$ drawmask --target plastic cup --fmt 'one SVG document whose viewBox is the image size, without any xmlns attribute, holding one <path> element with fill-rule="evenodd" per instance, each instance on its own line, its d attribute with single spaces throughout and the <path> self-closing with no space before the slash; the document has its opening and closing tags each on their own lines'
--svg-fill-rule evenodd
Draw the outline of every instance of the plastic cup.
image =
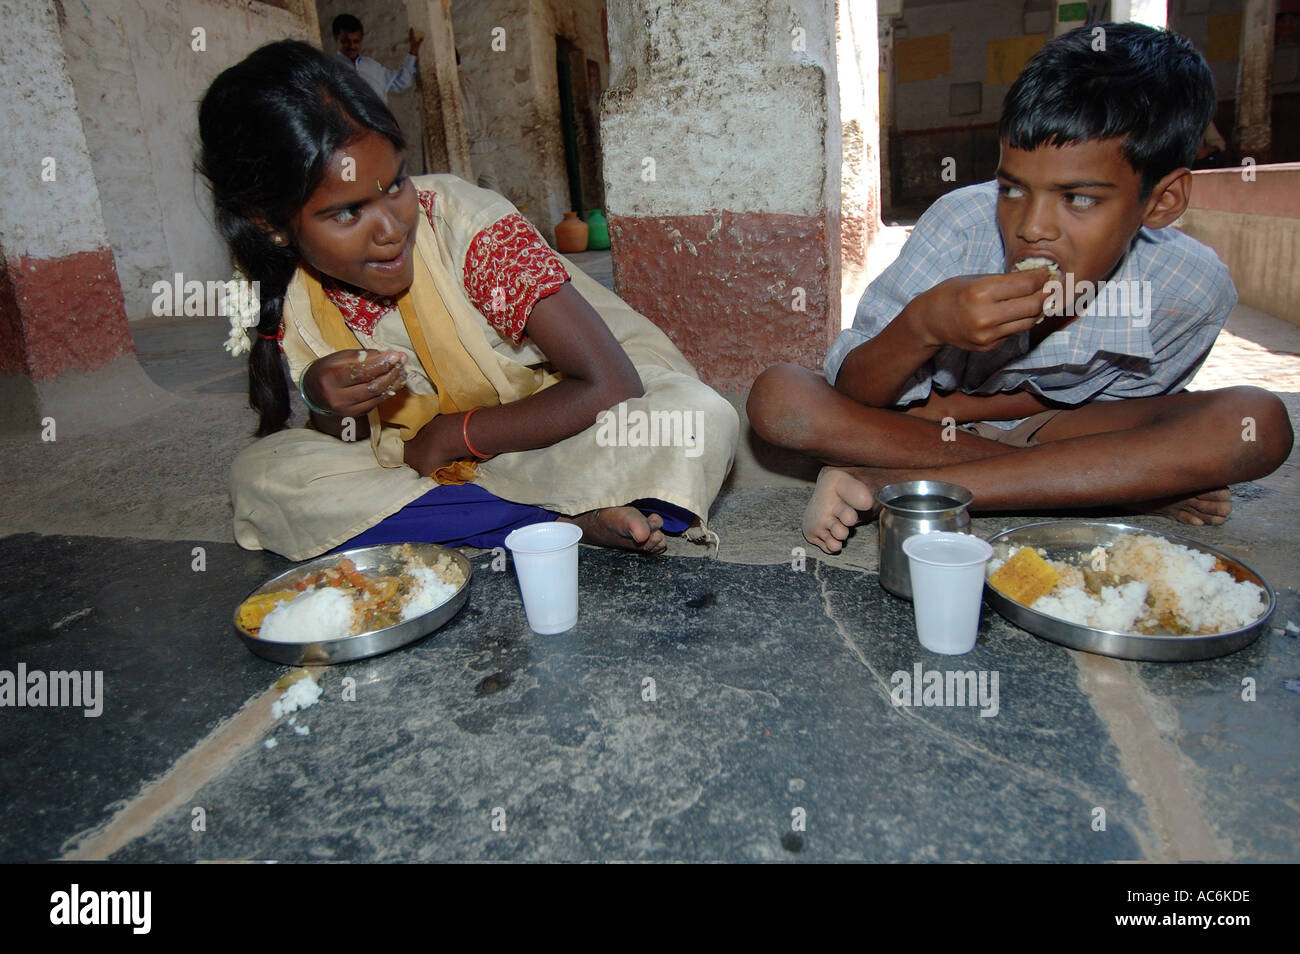
<svg viewBox="0 0 1300 954">
<path fill-rule="evenodd" d="M 576 624 L 578 609 L 577 571 L 578 565 L 578 544 L 582 536 L 582 529 L 572 523 L 555 521 L 530 525 L 516 529 L 507 536 L 505 544 L 511 551 L 529 626 L 538 635 L 549 635 L 565 632 Z"/>
<path fill-rule="evenodd" d="M 986 567 L 993 554 L 992 546 L 978 537 L 965 533 L 940 531 L 911 536 L 903 542 L 903 550 L 908 558 L 917 630 L 921 645 L 932 652 L 948 655 L 962 655 L 975 647 Z"/>
</svg>

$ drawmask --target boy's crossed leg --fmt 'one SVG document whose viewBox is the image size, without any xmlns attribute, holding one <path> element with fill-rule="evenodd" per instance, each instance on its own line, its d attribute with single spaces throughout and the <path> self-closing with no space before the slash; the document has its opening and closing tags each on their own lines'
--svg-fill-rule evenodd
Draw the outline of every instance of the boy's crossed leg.
<svg viewBox="0 0 1300 954">
<path fill-rule="evenodd" d="M 1226 485 L 1260 477 L 1277 468 L 1291 452 L 1292 432 L 1284 404 L 1264 389 L 1245 387 L 1094 403 L 1063 411 L 1041 428 L 1032 447 L 1012 448 L 899 411 L 862 406 L 831 388 L 819 374 L 785 364 L 766 371 L 751 391 L 748 414 L 756 431 L 767 440 L 793 447 L 832 464 L 823 470 L 804 518 L 804 536 L 828 552 L 839 552 L 861 512 L 875 509 L 875 493 L 887 483 L 918 479 L 942 480 L 970 488 L 980 510 L 1035 510 L 1114 506 L 1153 511 L 1194 525 L 1223 523 L 1231 509 Z"/>
</svg>

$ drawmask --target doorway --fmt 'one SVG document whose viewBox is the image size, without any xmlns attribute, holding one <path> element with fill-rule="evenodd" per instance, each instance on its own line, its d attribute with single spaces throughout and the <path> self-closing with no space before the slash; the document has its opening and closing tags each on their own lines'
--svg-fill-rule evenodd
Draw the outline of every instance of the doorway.
<svg viewBox="0 0 1300 954">
<path fill-rule="evenodd" d="M 563 37 L 556 36 L 557 85 L 561 110 L 561 134 L 564 145 L 566 174 L 571 208 L 585 218 L 584 212 L 603 207 L 603 184 L 601 178 L 597 121 L 589 88 L 592 71 L 583 50 Z"/>
</svg>

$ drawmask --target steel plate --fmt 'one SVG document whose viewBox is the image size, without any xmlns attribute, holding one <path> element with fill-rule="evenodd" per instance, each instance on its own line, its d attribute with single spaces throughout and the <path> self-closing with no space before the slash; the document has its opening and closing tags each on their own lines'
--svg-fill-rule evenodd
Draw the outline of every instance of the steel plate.
<svg viewBox="0 0 1300 954">
<path fill-rule="evenodd" d="M 239 604 L 258 594 L 291 588 L 300 581 L 322 570 L 332 567 L 345 557 L 351 559 L 360 572 L 380 576 L 399 573 L 404 565 L 400 556 L 403 546 L 409 546 L 431 567 L 440 554 L 447 553 L 464 571 L 465 581 L 450 599 L 424 614 L 382 629 L 335 639 L 308 643 L 271 642 L 252 635 L 238 624 L 238 605 L 233 620 L 235 631 L 253 653 L 269 660 L 288 665 L 324 665 L 366 658 L 394 650 L 427 636 L 452 619 L 468 601 L 472 567 L 468 559 L 457 551 L 437 544 L 414 543 L 410 544 L 386 544 L 333 553 L 309 561 L 277 575 L 251 591 Z"/>
<path fill-rule="evenodd" d="M 1124 659 L 1144 661 L 1186 661 L 1212 658 L 1235 652 L 1254 642 L 1266 626 L 1276 606 L 1276 595 L 1271 585 L 1247 565 L 1226 552 L 1197 540 L 1124 524 L 1070 520 L 1034 523 L 1004 531 L 988 539 L 993 546 L 1028 546 L 1046 551 L 1049 559 L 1076 563 L 1096 546 L 1110 546 L 1122 534 L 1144 534 L 1216 556 L 1228 565 L 1228 571 L 1237 581 L 1250 581 L 1265 589 L 1268 606 L 1257 620 L 1236 630 L 1210 635 L 1147 635 L 1123 633 L 1097 629 L 1043 614 L 1007 597 L 986 582 L 986 601 L 1009 621 L 1042 638 L 1078 650 Z"/>
</svg>

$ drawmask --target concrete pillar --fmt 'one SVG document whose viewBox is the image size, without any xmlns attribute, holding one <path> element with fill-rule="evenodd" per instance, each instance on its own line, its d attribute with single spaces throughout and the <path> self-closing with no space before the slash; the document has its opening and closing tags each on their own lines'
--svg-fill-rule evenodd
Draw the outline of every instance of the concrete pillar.
<svg viewBox="0 0 1300 954">
<path fill-rule="evenodd" d="M 1277 0 L 1244 0 L 1240 38 L 1240 51 L 1237 82 L 1237 98 L 1235 140 L 1241 156 L 1253 158 L 1257 164 L 1268 163 L 1271 146 L 1271 86 L 1274 46 L 1274 28 L 1277 12 Z"/>
<path fill-rule="evenodd" d="M 890 153 L 890 139 L 893 127 L 895 78 L 894 73 L 895 38 L 894 26 L 901 13 L 901 0 L 893 0 L 893 5 L 898 8 L 898 13 L 886 12 L 886 6 L 890 0 L 880 5 L 877 22 L 879 57 L 878 75 L 880 164 L 881 174 L 881 208 L 892 208 L 892 173 Z"/>
<path fill-rule="evenodd" d="M 548 240 L 553 240 L 553 227 L 571 207 L 566 173 L 556 66 L 556 36 L 566 36 L 589 49 L 594 48 L 573 33 L 571 4 L 542 0 L 455 0 L 451 13 L 472 103 L 465 103 L 474 114 L 469 123 L 478 134 L 472 143 L 474 174 L 487 187 L 504 194 Z"/>
<path fill-rule="evenodd" d="M 160 277 L 188 267 L 193 260 L 182 248 L 175 228 L 169 237 L 167 225 L 178 221 L 178 210 L 159 194 L 160 182 L 168 179 L 162 167 L 173 154 L 167 149 L 151 155 L 150 134 L 158 138 L 158 122 L 146 123 L 145 115 L 160 116 L 155 103 L 142 104 L 131 42 L 139 29 L 123 15 L 121 0 L 102 0 L 93 6 L 66 5 L 60 31 L 72 83 L 77 91 L 80 120 L 89 151 L 105 224 L 129 319 L 148 315 L 154 297 L 150 287 Z M 153 37 L 155 43 L 164 35 L 174 36 L 177 47 L 188 34 L 177 27 L 165 34 L 161 29 Z M 194 223 L 197 206 L 192 203 L 180 221 Z M 189 142 L 196 141 L 196 119 L 188 123 Z M 188 171 L 192 163 L 175 156 L 175 165 Z M 222 255 L 205 254 L 207 261 L 225 261 Z M 175 93 L 174 79 L 165 92 Z M 191 174 L 188 192 L 194 193 Z"/>
<path fill-rule="evenodd" d="M 7 133 L 0 138 L 0 168 L 5 169 L 10 187 L 0 207 L 0 432 L 28 432 L 42 429 L 42 419 L 54 417 L 58 436 L 118 425 L 143 412 L 156 410 L 159 394 L 136 364 L 120 288 L 53 3 L 46 0 L 0 0 L 0 17 L 7 25 L 8 41 L 0 46 L 0 111 Z"/>
<path fill-rule="evenodd" d="M 420 53 L 419 66 L 422 92 L 421 107 L 426 155 L 430 171 L 449 172 L 470 182 L 474 181 L 456 58 L 456 46 L 449 5 L 441 0 L 408 0 L 408 13 L 411 24 L 426 37 Z"/>
<path fill-rule="evenodd" d="M 304 35 L 314 43 L 314 38 L 321 33 L 321 25 L 319 20 L 316 0 L 267 0 L 270 5 L 278 7 L 290 13 L 298 19 L 302 24 Z M 333 52 L 332 48 L 326 47 L 327 52 Z"/>
<path fill-rule="evenodd" d="M 607 5 L 612 81 L 602 101 L 603 158 L 616 287 L 627 302 L 662 326 L 710 384 L 725 390 L 746 389 L 760 371 L 779 360 L 816 368 L 840 326 L 840 196 L 841 140 L 835 48 L 836 0 L 758 0 L 736 5 L 692 3 L 685 0 L 611 0 Z"/>
<path fill-rule="evenodd" d="M 881 171 L 880 148 L 883 137 L 881 133 L 876 3 L 872 0 L 837 0 L 836 49 L 842 139 L 841 200 L 841 315 L 852 314 L 866 283 L 868 247 L 881 228 Z"/>
</svg>

